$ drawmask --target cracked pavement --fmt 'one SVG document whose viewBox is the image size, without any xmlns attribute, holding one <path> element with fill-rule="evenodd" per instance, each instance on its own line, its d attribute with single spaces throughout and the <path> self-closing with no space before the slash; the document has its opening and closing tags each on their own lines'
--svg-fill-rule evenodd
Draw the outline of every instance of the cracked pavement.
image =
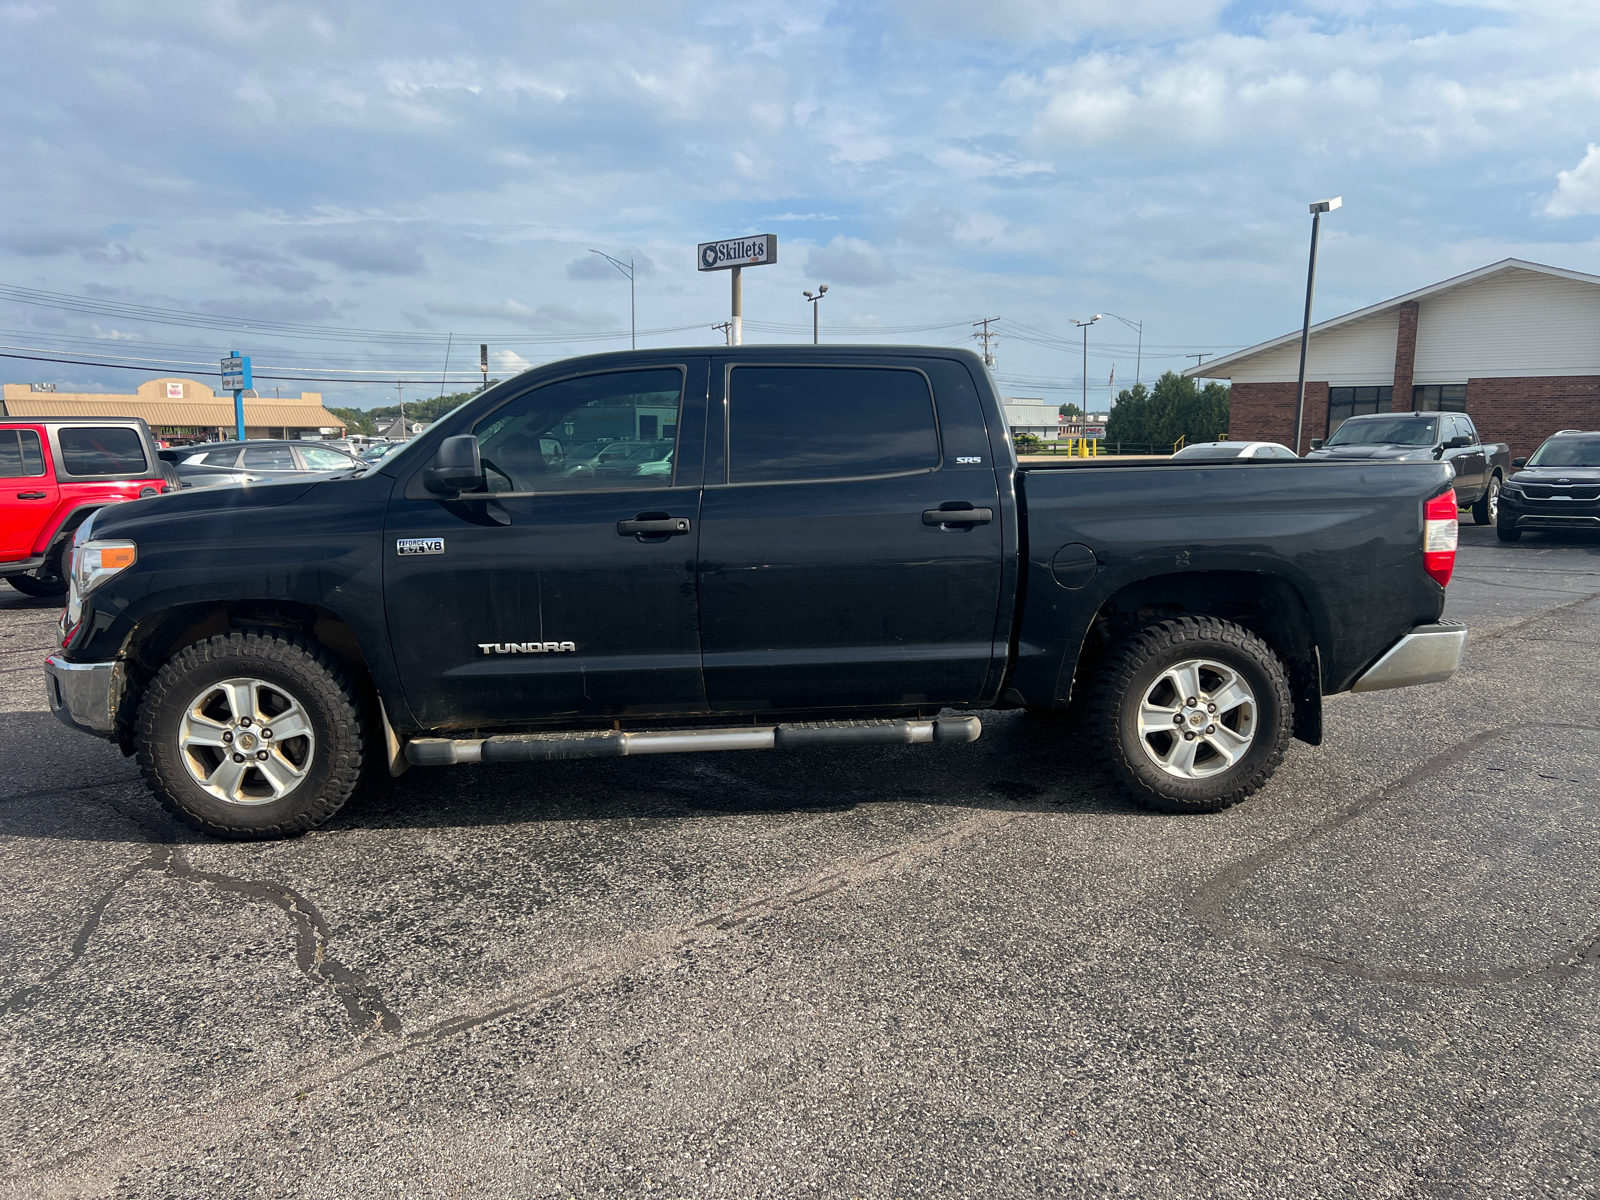
<svg viewBox="0 0 1600 1200">
<path fill-rule="evenodd" d="M 1600 721 L 1590 704 L 1600 631 L 1600 538 L 1531 535 L 1511 547 L 1466 524 L 1448 613 L 1474 627 L 1462 673 L 1446 685 L 1328 700 L 1325 746 L 1294 744 L 1274 782 L 1242 807 L 1205 819 L 1145 813 L 1102 780 L 1070 728 L 1020 713 L 991 714 L 977 744 L 660 757 L 413 770 L 385 794 L 358 799 L 325 828 L 293 842 L 215 843 L 167 819 L 115 748 L 60 727 L 45 710 L 40 668 L 59 608 L 0 586 L 0 920 L 0 1195 L 23 1197 L 1041 1197 L 1600 1197 Z"/>
</svg>

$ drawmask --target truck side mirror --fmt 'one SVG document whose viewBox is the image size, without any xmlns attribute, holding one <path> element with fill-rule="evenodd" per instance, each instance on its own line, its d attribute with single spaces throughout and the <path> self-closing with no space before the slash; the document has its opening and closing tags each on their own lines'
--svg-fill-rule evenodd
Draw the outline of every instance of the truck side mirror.
<svg viewBox="0 0 1600 1200">
<path fill-rule="evenodd" d="M 1520 469 L 1526 466 L 1528 460 L 1524 457 L 1519 457 L 1511 459 L 1511 466 L 1515 469 Z"/>
<path fill-rule="evenodd" d="M 1468 446 L 1472 444 L 1472 438 L 1466 435 L 1457 435 L 1447 440 L 1444 444 L 1444 448 L 1458 448 Z"/>
<path fill-rule="evenodd" d="M 1324 444 L 1324 439 L 1320 438 L 1312 438 L 1310 441 L 1310 449 L 1315 451 L 1323 448 Z"/>
<path fill-rule="evenodd" d="M 425 470 L 423 482 L 428 491 L 441 494 L 454 494 L 483 488 L 486 482 L 481 462 L 479 444 L 476 436 L 468 434 L 446 438 L 442 441 L 434 460 L 434 465 Z"/>
</svg>

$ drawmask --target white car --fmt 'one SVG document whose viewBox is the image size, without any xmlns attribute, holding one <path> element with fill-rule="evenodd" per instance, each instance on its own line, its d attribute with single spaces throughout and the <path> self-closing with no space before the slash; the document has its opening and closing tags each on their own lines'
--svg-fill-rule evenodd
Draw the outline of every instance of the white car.
<svg viewBox="0 0 1600 1200">
<path fill-rule="evenodd" d="M 1286 460 L 1299 458 L 1292 450 L 1278 443 L 1259 441 L 1219 441 L 1191 444 L 1174 453 L 1169 461 L 1219 461 L 1239 459 L 1266 460 Z"/>
</svg>

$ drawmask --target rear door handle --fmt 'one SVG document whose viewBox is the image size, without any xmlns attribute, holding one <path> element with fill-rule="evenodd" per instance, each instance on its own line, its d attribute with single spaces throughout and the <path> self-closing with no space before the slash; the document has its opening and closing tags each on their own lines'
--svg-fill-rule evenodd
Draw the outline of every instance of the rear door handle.
<svg viewBox="0 0 1600 1200">
<path fill-rule="evenodd" d="M 691 524 L 688 518 L 654 517 L 641 516 L 632 520 L 622 520 L 617 523 L 617 533 L 622 536 L 668 536 L 688 534 L 691 530 Z"/>
<path fill-rule="evenodd" d="M 47 492 L 27 492 L 17 493 L 17 498 L 23 500 L 32 500 L 43 499 L 47 497 Z"/>
<path fill-rule="evenodd" d="M 925 510 L 922 515 L 923 524 L 929 526 L 954 525 L 979 525 L 991 523 L 993 516 L 992 509 L 987 507 L 981 508 L 942 509 Z"/>
</svg>

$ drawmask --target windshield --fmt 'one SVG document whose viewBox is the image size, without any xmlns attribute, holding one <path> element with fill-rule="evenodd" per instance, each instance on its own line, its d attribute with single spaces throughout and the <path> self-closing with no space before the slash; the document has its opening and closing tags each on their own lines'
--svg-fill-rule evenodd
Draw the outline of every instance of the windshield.
<svg viewBox="0 0 1600 1200">
<path fill-rule="evenodd" d="M 1326 440 L 1325 445 L 1376 444 L 1430 446 L 1437 442 L 1437 423 L 1436 419 L 1411 416 L 1396 417 L 1348 420 Z"/>
<path fill-rule="evenodd" d="M 1546 441 L 1529 460 L 1528 466 L 1600 466 L 1600 436 L 1582 437 L 1560 437 Z"/>
</svg>

